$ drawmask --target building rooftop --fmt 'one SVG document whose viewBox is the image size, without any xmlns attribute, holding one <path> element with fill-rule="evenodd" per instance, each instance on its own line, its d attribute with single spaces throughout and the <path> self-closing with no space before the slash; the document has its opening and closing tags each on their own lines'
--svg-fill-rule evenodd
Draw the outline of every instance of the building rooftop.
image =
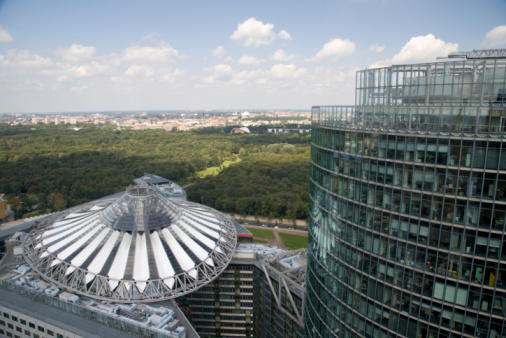
<svg viewBox="0 0 506 338">
<path fill-rule="evenodd" d="M 21 253 L 16 251 L 16 246 L 13 252 L 9 252 L 0 264 L 0 304 L 16 311 L 85 337 L 114 337 L 137 336 L 153 332 L 170 337 L 185 337 L 187 327 L 191 327 L 187 322 L 185 317 L 178 311 L 177 306 L 166 302 L 162 305 L 151 306 L 136 303 L 128 304 L 121 304 L 84 297 L 62 290 L 54 284 L 46 282 L 26 264 Z M 18 233 L 10 241 L 21 241 L 26 234 Z M 97 319 L 101 322 L 107 322 L 109 325 L 98 325 L 92 321 Z M 120 328 L 119 332 L 113 328 Z"/>
<path fill-rule="evenodd" d="M 138 185 L 147 184 L 156 188 L 160 194 L 166 197 L 182 199 L 186 200 L 186 194 L 184 190 L 177 184 L 165 178 L 155 175 L 146 173 L 141 178 L 134 179 L 134 183 Z"/>
<path fill-rule="evenodd" d="M 46 280 L 62 288 L 88 297 L 119 302 L 146 302 L 172 298 L 191 292 L 216 278 L 231 260 L 237 240 L 234 222 L 213 209 L 198 204 L 164 196 L 155 187 L 144 184 L 129 187 L 124 194 L 107 199 L 103 199 L 72 208 L 47 218 L 32 229 L 25 243 L 24 256 L 29 265 Z"/>
</svg>

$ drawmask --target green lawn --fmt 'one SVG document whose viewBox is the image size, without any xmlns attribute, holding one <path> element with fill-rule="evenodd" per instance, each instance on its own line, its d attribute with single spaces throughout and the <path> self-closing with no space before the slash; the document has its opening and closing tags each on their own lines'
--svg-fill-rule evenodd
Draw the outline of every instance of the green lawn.
<svg viewBox="0 0 506 338">
<path fill-rule="evenodd" d="M 263 240 L 253 239 L 253 243 L 265 244 L 269 242 Z"/>
<path fill-rule="evenodd" d="M 196 177 L 198 177 L 215 176 L 221 172 L 221 170 L 222 170 L 232 164 L 239 163 L 242 159 L 238 158 L 234 161 L 230 160 L 226 160 L 218 167 L 210 167 L 204 170 L 200 171 L 196 173 Z"/>
<path fill-rule="evenodd" d="M 307 248 L 308 244 L 308 237 L 284 233 L 279 232 L 279 234 L 283 241 L 285 245 L 286 246 L 291 249 L 294 250 L 302 248 Z"/>
<path fill-rule="evenodd" d="M 256 229 L 247 229 L 254 235 L 252 236 L 262 238 L 269 239 L 275 239 L 274 234 L 272 230 Z"/>
</svg>

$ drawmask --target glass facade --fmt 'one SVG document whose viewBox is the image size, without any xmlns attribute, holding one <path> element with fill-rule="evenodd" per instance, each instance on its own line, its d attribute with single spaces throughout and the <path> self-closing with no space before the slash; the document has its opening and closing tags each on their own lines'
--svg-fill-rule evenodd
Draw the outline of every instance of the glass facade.
<svg viewBox="0 0 506 338">
<path fill-rule="evenodd" d="M 506 58 L 479 58 L 426 64 L 394 66 L 357 72 L 356 106 L 317 106 L 312 108 L 312 130 L 310 211 L 305 336 L 316 337 L 506 337 L 506 244 L 505 239 L 506 185 Z"/>
</svg>

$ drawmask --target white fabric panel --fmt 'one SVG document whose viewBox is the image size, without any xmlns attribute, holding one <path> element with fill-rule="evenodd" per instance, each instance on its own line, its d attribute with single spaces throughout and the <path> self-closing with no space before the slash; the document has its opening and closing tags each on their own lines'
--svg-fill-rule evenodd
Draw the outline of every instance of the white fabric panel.
<svg viewBox="0 0 506 338">
<path fill-rule="evenodd" d="M 126 264 L 128 259 L 128 255 L 130 248 L 132 237 L 130 234 L 126 233 L 123 236 L 123 237 L 115 257 L 110 269 L 108 273 L 108 277 L 119 280 L 123 278 Z"/>
<path fill-rule="evenodd" d="M 165 228 L 161 231 L 163 237 L 171 250 L 179 264 L 184 271 L 188 271 L 194 268 L 195 264 L 185 251 L 180 245 L 171 233 Z M 196 277 L 196 270 L 194 276 Z M 174 227 L 172 225 L 171 229 Z"/>
<path fill-rule="evenodd" d="M 56 240 L 61 239 L 58 243 L 61 244 L 63 241 L 63 245 L 67 244 L 70 237 L 71 238 L 76 238 L 74 237 L 77 233 L 81 233 L 85 232 L 95 226 L 99 222 L 96 220 L 94 220 L 88 224 L 85 224 L 77 226 L 78 225 L 73 224 L 67 228 L 68 229 L 63 232 L 58 234 L 50 238 L 44 237 L 46 239 L 42 240 L 42 245 L 47 245 L 52 242 Z M 71 235 L 66 238 L 62 238 L 66 236 L 67 236 L 73 232 L 75 232 L 75 231 L 80 228 L 80 230 L 78 230 L 76 234 Z"/>
<path fill-rule="evenodd" d="M 111 233 L 112 230 L 108 228 L 104 229 L 103 229 L 101 233 L 90 243 L 73 259 L 71 260 L 71 264 L 80 267 L 84 262 L 96 249 L 103 239 L 107 237 L 107 235 Z"/>
<path fill-rule="evenodd" d="M 71 235 L 70 235 L 66 238 L 62 239 L 56 243 L 52 245 L 47 247 L 47 251 L 51 252 L 51 253 L 61 248 L 76 239 L 83 236 L 86 232 L 90 231 L 96 223 L 85 226 L 80 229 L 80 230 Z M 70 229 L 63 234 L 63 235 L 67 235 L 71 233 L 73 231 L 75 231 L 75 229 Z M 49 242 L 51 242 L 55 239 L 50 239 L 52 240 L 47 240 Z M 47 243 L 44 243 L 46 240 L 43 240 L 43 241 L 43 245 Z M 62 236 L 57 236 L 60 237 Z"/>
<path fill-rule="evenodd" d="M 184 217 L 183 220 L 184 221 L 187 223 L 188 223 L 205 233 L 217 239 L 219 238 L 219 234 L 217 232 L 210 229 L 196 222 L 190 218 L 186 217 Z"/>
<path fill-rule="evenodd" d="M 92 218 L 86 217 L 78 220 L 72 219 L 74 220 L 63 221 L 54 223 L 53 226 L 42 234 L 42 237 L 45 238 L 55 233 L 63 231 L 70 228 L 74 228 L 81 224 L 83 220 L 88 221 Z"/>
<path fill-rule="evenodd" d="M 172 225 L 172 228 L 177 235 L 184 243 L 201 261 L 206 259 L 210 253 L 205 250 L 191 238 L 182 230 L 181 230 L 180 226 L 184 227 L 187 230 L 193 235 L 198 235 L 204 238 L 204 236 L 188 226 L 181 222 L 177 222 L 179 223 Z M 211 242 L 213 246 L 211 248 L 213 249 L 217 245 L 206 237 L 207 240 Z M 200 238 L 195 236 L 197 238 L 200 240 Z"/>
<path fill-rule="evenodd" d="M 172 289 L 175 281 L 174 278 L 168 278 L 174 276 L 175 272 L 166 253 L 161 241 L 157 232 L 153 232 L 150 236 L 152 246 L 159 277 L 161 278 L 168 287 Z"/>
<path fill-rule="evenodd" d="M 177 224 L 182 227 L 190 233 L 193 237 L 197 239 L 204 244 L 214 250 L 216 246 L 216 242 L 213 241 L 198 231 L 184 223 L 185 222 L 178 222 Z"/>
<path fill-rule="evenodd" d="M 101 210 L 105 208 L 104 206 L 94 206 L 89 210 L 96 211 Z"/>
<path fill-rule="evenodd" d="M 133 275 L 133 279 L 137 281 L 144 281 L 148 280 L 150 276 L 149 267 L 147 247 L 146 239 L 144 234 L 139 234 L 139 232 L 136 236 L 136 242 L 134 262 Z M 139 283 L 136 284 L 139 286 Z"/>
<path fill-rule="evenodd" d="M 90 211 L 85 211 L 87 212 L 73 213 L 72 213 L 64 217 L 64 219 L 76 218 L 77 217 L 86 216 L 94 213 Z"/>
<path fill-rule="evenodd" d="M 88 273 L 85 277 L 85 283 L 87 284 L 92 281 L 95 277 L 95 275 L 93 274 Z"/>
<path fill-rule="evenodd" d="M 52 267 L 58 264 L 62 263 L 62 261 L 57 258 L 55 258 L 52 263 L 51 266 Z"/>
<path fill-rule="evenodd" d="M 201 215 L 195 214 L 189 214 L 189 215 L 194 217 L 207 226 L 217 230 L 220 231 L 221 229 L 221 227 L 220 226 L 213 223 L 211 222 L 217 220 L 214 218 L 208 218 Z"/>
<path fill-rule="evenodd" d="M 101 270 L 106 261 L 110 254 L 120 234 L 120 231 L 114 231 L 109 238 L 97 255 L 93 260 L 88 267 L 88 271 L 91 273 L 98 274 Z"/>
<path fill-rule="evenodd" d="M 79 239 L 64 250 L 61 252 L 57 254 L 57 257 L 63 260 L 64 260 L 69 256 L 72 254 L 82 246 L 93 237 L 93 236 L 104 228 L 104 225 L 99 225 L 91 230 L 83 236 L 79 238 Z"/>
<path fill-rule="evenodd" d="M 111 291 L 113 291 L 119 283 L 119 281 L 117 281 L 109 280 L 108 283 Z"/>
<path fill-rule="evenodd" d="M 77 268 L 73 266 L 68 266 L 66 271 L 66 275 L 68 275 L 75 271 Z"/>
<path fill-rule="evenodd" d="M 144 292 L 147 285 L 147 283 L 145 282 L 136 282 L 136 286 L 139 291 L 139 292 L 143 293 Z"/>
</svg>

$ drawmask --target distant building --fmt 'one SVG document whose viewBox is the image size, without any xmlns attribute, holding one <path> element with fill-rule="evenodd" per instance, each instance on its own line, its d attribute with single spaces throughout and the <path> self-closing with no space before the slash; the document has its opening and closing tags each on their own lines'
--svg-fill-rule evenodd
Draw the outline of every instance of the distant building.
<svg viewBox="0 0 506 338">
<path fill-rule="evenodd" d="M 250 132 L 249 128 L 245 127 L 240 127 L 242 128 L 234 128 L 231 130 L 231 134 L 241 134 L 250 133 Z"/>
<path fill-rule="evenodd" d="M 280 128 L 268 128 L 268 133 L 310 133 L 311 131 L 311 129 L 298 129 Z"/>
</svg>

